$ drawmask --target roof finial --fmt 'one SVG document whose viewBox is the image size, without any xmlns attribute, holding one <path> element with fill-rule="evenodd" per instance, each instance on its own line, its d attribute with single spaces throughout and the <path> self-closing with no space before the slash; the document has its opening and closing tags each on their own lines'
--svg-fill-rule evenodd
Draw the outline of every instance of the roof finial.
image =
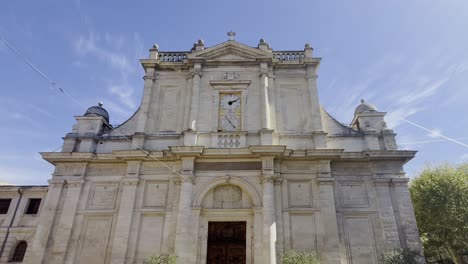
<svg viewBox="0 0 468 264">
<path fill-rule="evenodd" d="M 103 105 L 103 104 L 100 100 L 98 103 L 99 108 L 100 107 L 104 106 Z"/>
<path fill-rule="evenodd" d="M 229 35 L 229 40 L 233 41 L 235 36 L 236 36 L 236 32 L 233 32 L 232 30 L 228 32 L 227 33 L 228 37 Z"/>
<path fill-rule="evenodd" d="M 360 102 L 363 103 L 366 101 L 363 99 L 361 99 Z"/>
</svg>

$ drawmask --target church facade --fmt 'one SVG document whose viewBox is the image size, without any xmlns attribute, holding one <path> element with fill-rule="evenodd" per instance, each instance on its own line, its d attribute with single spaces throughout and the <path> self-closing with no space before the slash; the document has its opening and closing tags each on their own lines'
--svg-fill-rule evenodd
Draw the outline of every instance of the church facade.
<svg viewBox="0 0 468 264">
<path fill-rule="evenodd" d="M 176 255 L 180 264 L 268 264 L 281 263 L 281 255 L 291 250 L 317 252 L 324 264 L 367 264 L 378 263 L 380 255 L 393 248 L 408 248 L 422 250 L 403 165 L 415 156 L 415 151 L 398 150 L 393 131 L 385 126 L 384 113 L 364 101 L 356 108 L 350 127 L 339 123 L 320 106 L 317 90 L 317 70 L 320 62 L 309 45 L 298 51 L 275 51 L 262 39 L 255 48 L 230 40 L 208 48 L 200 39 L 188 52 L 162 52 L 156 44 L 150 51 L 149 58 L 140 60 L 144 70 L 144 91 L 139 109 L 122 125 L 113 128 L 109 123 L 109 114 L 101 105 L 89 108 L 83 116 L 77 116 L 72 131 L 65 136 L 61 152 L 41 153 L 43 158 L 56 167 L 47 186 L 0 186 L 1 263 L 12 261 L 31 263 L 142 263 L 151 255 L 167 253 Z"/>
</svg>

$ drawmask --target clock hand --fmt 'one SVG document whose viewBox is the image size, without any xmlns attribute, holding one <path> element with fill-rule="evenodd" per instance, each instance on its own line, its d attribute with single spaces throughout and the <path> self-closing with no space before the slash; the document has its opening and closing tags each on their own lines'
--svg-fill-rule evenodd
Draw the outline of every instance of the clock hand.
<svg viewBox="0 0 468 264">
<path fill-rule="evenodd" d="M 233 101 L 229 101 L 228 104 L 231 105 L 233 105 L 231 104 L 239 100 L 241 98 L 239 98 Z"/>
<path fill-rule="evenodd" d="M 236 128 L 233 124 L 227 117 L 228 116 L 225 116 L 226 120 L 234 127 L 232 128 Z"/>
</svg>

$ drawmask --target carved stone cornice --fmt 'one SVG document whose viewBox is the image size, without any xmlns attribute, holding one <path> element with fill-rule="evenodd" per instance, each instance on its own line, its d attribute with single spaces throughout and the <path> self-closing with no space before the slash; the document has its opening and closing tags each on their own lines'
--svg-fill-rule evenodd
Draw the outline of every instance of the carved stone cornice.
<svg viewBox="0 0 468 264">
<path fill-rule="evenodd" d="M 199 156 L 203 153 L 204 147 L 205 146 L 172 146 L 170 147 L 169 148 L 171 153 L 179 157 L 186 156 Z"/>
<path fill-rule="evenodd" d="M 259 145 L 257 146 L 250 146 L 249 148 L 252 152 L 253 153 L 263 156 L 281 156 L 284 152 L 286 150 L 286 146 L 284 145 Z"/>
</svg>

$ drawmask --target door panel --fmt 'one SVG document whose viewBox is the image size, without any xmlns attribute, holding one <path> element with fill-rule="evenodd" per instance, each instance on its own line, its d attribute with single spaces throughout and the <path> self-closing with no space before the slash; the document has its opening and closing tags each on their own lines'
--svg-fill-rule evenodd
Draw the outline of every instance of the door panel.
<svg viewBox="0 0 468 264">
<path fill-rule="evenodd" d="M 246 264 L 246 222 L 209 222 L 208 231 L 208 241 L 207 264 Z"/>
</svg>

